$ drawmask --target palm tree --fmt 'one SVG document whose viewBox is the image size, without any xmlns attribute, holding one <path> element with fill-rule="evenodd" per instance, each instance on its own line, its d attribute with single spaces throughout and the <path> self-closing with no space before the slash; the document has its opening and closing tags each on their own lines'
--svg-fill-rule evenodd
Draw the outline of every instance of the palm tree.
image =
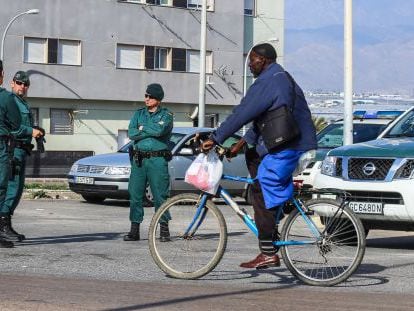
<svg viewBox="0 0 414 311">
<path fill-rule="evenodd" d="M 320 117 L 313 115 L 312 118 L 314 124 L 317 132 L 318 132 L 324 128 L 328 123 L 324 117 Z"/>
</svg>

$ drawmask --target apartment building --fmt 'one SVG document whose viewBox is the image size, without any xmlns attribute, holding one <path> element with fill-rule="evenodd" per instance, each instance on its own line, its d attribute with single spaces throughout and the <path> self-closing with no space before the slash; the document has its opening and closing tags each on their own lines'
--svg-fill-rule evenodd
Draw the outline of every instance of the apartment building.
<svg viewBox="0 0 414 311">
<path fill-rule="evenodd" d="M 31 82 L 28 98 L 37 124 L 46 129 L 47 137 L 47 150 L 59 153 L 85 151 L 97 154 L 114 151 L 125 142 L 128 123 L 134 111 L 143 106 L 143 97 L 146 85 L 155 82 L 160 83 L 165 91 L 164 105 L 174 112 L 175 126 L 192 126 L 196 123 L 194 111 L 198 105 L 199 84 L 201 0 L 22 0 L 16 1 L 0 0 L 0 31 L 4 33 L 6 26 L 15 16 L 30 9 L 39 9 L 39 14 L 24 14 L 15 19 L 6 33 L 3 50 L 6 75 L 4 86 L 8 87 L 13 74 L 18 70 L 29 71 Z M 207 26 L 206 87 L 206 126 L 215 126 L 224 119 L 239 102 L 243 95 L 245 56 L 255 42 L 270 41 L 276 47 L 279 56 L 278 61 L 283 64 L 284 0 L 208 0 Z M 245 80 L 252 81 L 249 75 Z"/>
</svg>

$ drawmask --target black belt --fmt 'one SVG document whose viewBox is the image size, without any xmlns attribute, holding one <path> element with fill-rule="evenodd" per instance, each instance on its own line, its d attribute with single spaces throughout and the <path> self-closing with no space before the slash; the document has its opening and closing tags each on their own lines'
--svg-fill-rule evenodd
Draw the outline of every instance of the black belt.
<svg viewBox="0 0 414 311">
<path fill-rule="evenodd" d="M 169 150 L 151 151 L 146 151 L 134 150 L 133 153 L 134 156 L 143 157 L 141 158 L 159 157 L 166 157 L 171 156 L 171 152 Z"/>
<path fill-rule="evenodd" d="M 140 166 L 142 165 L 142 161 L 144 158 L 159 157 L 164 157 L 166 161 L 170 161 L 172 159 L 172 155 L 171 151 L 167 150 L 153 151 L 149 151 L 133 150 L 132 153 L 134 159 L 137 163 L 139 167 Z"/>
<path fill-rule="evenodd" d="M 27 143 L 20 141 L 15 141 L 15 146 L 16 148 L 25 149 L 29 148 L 33 149 L 33 145 L 29 143 Z"/>
</svg>

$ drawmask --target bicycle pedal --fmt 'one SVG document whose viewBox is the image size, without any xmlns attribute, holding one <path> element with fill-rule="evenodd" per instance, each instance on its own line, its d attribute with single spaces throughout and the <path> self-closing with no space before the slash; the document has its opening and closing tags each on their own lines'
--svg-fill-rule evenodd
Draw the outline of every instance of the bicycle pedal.
<svg viewBox="0 0 414 311">
<path fill-rule="evenodd" d="M 267 265 L 263 265 L 265 266 L 260 266 L 256 267 L 256 270 L 262 270 L 267 269 L 270 267 Z"/>
</svg>

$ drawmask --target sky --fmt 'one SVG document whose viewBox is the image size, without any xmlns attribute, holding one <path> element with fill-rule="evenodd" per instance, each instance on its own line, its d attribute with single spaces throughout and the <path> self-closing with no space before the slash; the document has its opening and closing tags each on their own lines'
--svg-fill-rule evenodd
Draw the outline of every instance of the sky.
<svg viewBox="0 0 414 311">
<path fill-rule="evenodd" d="M 375 92 L 385 94 L 400 94 L 414 97 L 414 0 L 353 0 L 353 87 L 356 92 Z M 343 91 L 343 67 L 344 47 L 343 43 L 344 21 L 344 0 L 285 0 L 285 69 L 292 73 L 304 90 L 309 91 L 323 90 L 330 91 Z"/>
</svg>

